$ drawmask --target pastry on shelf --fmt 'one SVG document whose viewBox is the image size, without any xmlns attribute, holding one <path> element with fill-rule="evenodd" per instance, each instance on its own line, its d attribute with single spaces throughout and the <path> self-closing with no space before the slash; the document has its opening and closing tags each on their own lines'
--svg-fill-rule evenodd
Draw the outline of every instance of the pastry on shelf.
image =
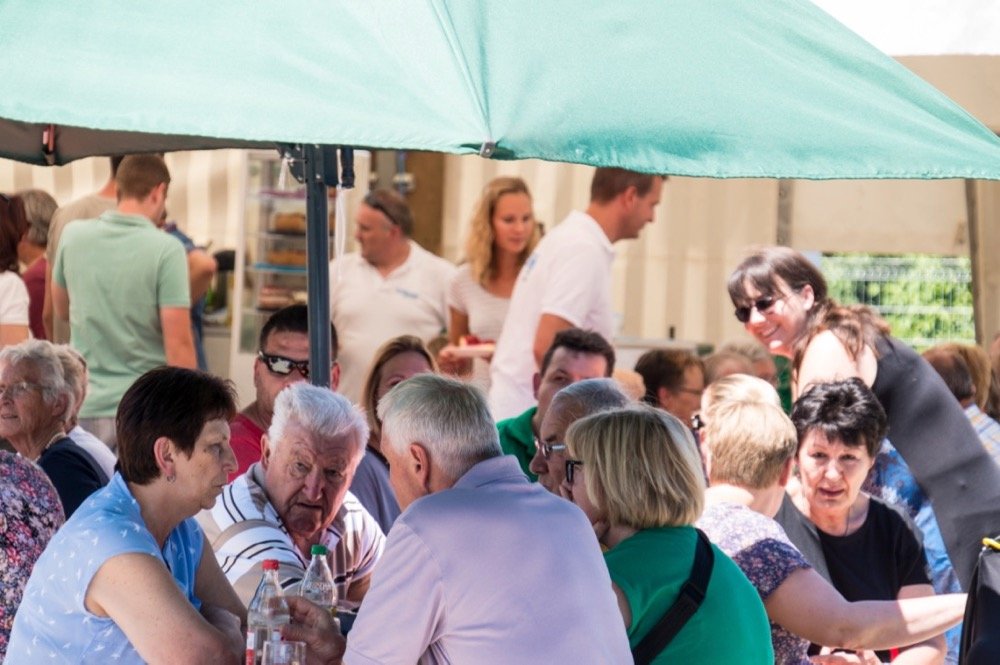
<svg viewBox="0 0 1000 665">
<path fill-rule="evenodd" d="M 306 229 L 306 216 L 304 212 L 275 212 L 271 219 L 271 231 L 281 233 L 305 233 Z"/>
<path fill-rule="evenodd" d="M 292 290 L 274 286 L 264 286 L 260 288 L 257 298 L 257 305 L 258 309 L 267 310 L 276 310 L 294 303 Z"/>
<path fill-rule="evenodd" d="M 271 249 L 266 252 L 266 262 L 272 265 L 285 266 L 305 267 L 307 262 L 307 255 L 305 249 Z"/>
</svg>

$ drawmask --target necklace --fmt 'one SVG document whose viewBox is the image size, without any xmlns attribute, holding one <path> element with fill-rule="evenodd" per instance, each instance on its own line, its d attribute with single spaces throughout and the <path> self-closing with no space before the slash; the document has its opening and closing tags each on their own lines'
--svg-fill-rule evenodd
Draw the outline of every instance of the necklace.
<svg viewBox="0 0 1000 665">
<path fill-rule="evenodd" d="M 853 503 L 849 508 L 846 522 L 843 535 L 841 536 L 847 536 L 850 529 L 851 524 L 851 520 L 853 508 Z"/>
</svg>

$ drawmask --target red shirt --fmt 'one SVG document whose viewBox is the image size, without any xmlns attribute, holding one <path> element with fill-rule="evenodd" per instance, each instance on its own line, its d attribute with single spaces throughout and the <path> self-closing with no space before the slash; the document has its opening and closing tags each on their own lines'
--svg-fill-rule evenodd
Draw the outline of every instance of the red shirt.
<svg viewBox="0 0 1000 665">
<path fill-rule="evenodd" d="M 22 277 L 29 294 L 29 327 L 34 339 L 47 339 L 43 323 L 43 310 L 45 287 L 45 276 L 47 261 L 43 255 L 23 272 Z"/>
<path fill-rule="evenodd" d="M 266 432 L 257 426 L 251 419 L 242 414 L 238 414 L 230 423 L 231 435 L 230 443 L 238 463 L 238 470 L 229 476 L 230 483 L 238 476 L 247 471 L 250 466 L 261 460 L 261 438 Z"/>
</svg>

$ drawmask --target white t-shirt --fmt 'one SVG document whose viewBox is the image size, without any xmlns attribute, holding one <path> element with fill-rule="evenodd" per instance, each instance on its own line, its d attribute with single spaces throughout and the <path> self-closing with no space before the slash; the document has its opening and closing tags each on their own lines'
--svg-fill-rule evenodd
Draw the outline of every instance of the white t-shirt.
<svg viewBox="0 0 1000 665">
<path fill-rule="evenodd" d="M 453 264 L 425 250 L 410 240 L 410 255 L 403 264 L 385 277 L 358 253 L 346 254 L 341 260 L 339 280 L 336 263 L 330 262 L 331 314 L 338 336 L 341 376 L 338 391 L 352 401 L 358 401 L 374 355 L 383 342 L 403 334 L 415 335 L 426 342 L 444 333 L 447 328 L 446 289 L 456 268 Z"/>
<path fill-rule="evenodd" d="M 534 404 L 532 377 L 538 369 L 533 352 L 535 334 L 542 314 L 551 314 L 566 320 L 576 327 L 595 331 L 611 342 L 614 331 L 611 284 L 611 268 L 614 256 L 613 246 L 603 230 L 591 216 L 579 211 L 574 211 L 542 239 L 521 270 L 511 298 L 510 308 L 491 363 L 490 403 L 496 420 L 517 416 Z"/>
<path fill-rule="evenodd" d="M 114 469 L 117 459 L 115 455 L 105 443 L 88 431 L 77 424 L 67 435 L 74 443 L 91 455 L 101 468 L 107 475 L 109 479 L 114 476 Z"/>
<path fill-rule="evenodd" d="M 29 321 L 28 317 L 29 297 L 27 289 L 21 277 L 13 271 L 2 271 L 0 275 L 0 325 L 28 325 Z"/>
<path fill-rule="evenodd" d="M 485 341 L 495 341 L 499 338 L 510 303 L 510 299 L 497 296 L 489 292 L 473 278 L 469 264 L 462 264 L 456 271 L 449 285 L 448 298 L 448 306 L 468 317 L 469 333 Z M 473 364 L 472 382 L 486 391 L 489 387 L 489 364 L 485 359 L 475 358 Z"/>
</svg>

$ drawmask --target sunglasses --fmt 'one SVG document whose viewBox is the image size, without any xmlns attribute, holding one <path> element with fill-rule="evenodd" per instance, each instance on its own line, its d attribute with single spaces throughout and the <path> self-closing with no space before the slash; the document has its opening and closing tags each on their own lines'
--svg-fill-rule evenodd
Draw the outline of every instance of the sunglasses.
<svg viewBox="0 0 1000 665">
<path fill-rule="evenodd" d="M 735 315 L 738 321 L 742 323 L 747 323 L 751 316 L 752 311 L 755 310 L 762 314 L 767 313 L 780 298 L 772 296 L 763 296 L 753 301 L 749 306 L 741 306 L 735 308 Z"/>
<path fill-rule="evenodd" d="M 282 376 L 287 376 L 294 370 L 298 370 L 303 377 L 309 379 L 309 360 L 298 361 L 277 355 L 273 355 L 260 351 L 258 356 L 271 373 Z"/>
<path fill-rule="evenodd" d="M 535 439 L 535 449 L 542 454 L 543 459 L 547 460 L 551 457 L 552 453 L 566 450 L 566 445 L 558 443 L 542 443 Z"/>
<path fill-rule="evenodd" d="M 690 426 L 693 431 L 698 432 L 704 428 L 705 424 L 699 413 L 696 413 L 691 416 L 690 421 Z"/>
<path fill-rule="evenodd" d="M 574 483 L 575 468 L 583 465 L 583 461 L 570 459 L 565 461 L 565 474 L 567 483 L 571 485 Z"/>
<path fill-rule="evenodd" d="M 399 226 L 399 224 L 390 212 L 385 205 L 384 205 L 375 197 L 373 193 L 369 193 L 363 200 L 364 204 L 384 214 L 394 226 Z"/>
</svg>

